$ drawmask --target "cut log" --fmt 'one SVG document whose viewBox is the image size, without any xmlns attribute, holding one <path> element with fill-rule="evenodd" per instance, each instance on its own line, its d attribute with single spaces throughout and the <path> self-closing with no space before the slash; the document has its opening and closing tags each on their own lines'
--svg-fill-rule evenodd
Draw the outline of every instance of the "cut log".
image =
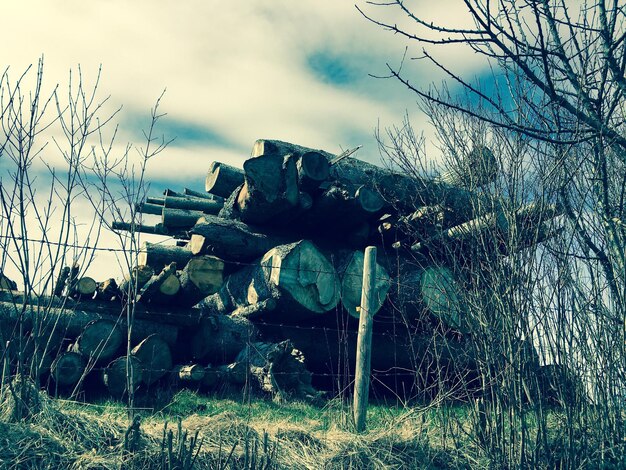
<svg viewBox="0 0 626 470">
<path fill-rule="evenodd" d="M 32 304 L 26 305 L 21 304 L 22 299 L 18 297 L 9 302 L 0 302 L 0 324 L 5 332 L 12 332 L 16 324 L 21 321 L 24 329 L 29 330 L 34 328 L 41 333 L 63 335 L 69 337 L 78 337 L 89 322 L 102 318 L 108 318 L 114 320 L 120 320 L 120 326 L 125 332 L 127 327 L 124 309 L 119 305 L 106 309 L 82 310 L 84 305 L 80 304 L 81 308 L 69 306 L 63 307 L 38 307 Z M 174 325 L 145 320 L 135 319 L 131 332 L 131 340 L 136 341 L 142 339 L 150 334 L 159 333 L 170 344 L 175 344 L 177 337 L 178 330 Z"/>
<path fill-rule="evenodd" d="M 328 312 L 337 306 L 340 296 L 339 280 L 335 269 L 325 256 L 309 241 L 301 241 L 295 243 L 277 246 L 269 251 L 257 262 L 231 275 L 224 284 L 220 292 L 206 298 L 202 305 L 213 313 L 227 313 L 238 308 L 258 303 L 271 298 L 276 300 L 277 307 L 272 312 L 274 316 L 286 321 L 294 322 Z"/>
<path fill-rule="evenodd" d="M 0 273 L 0 290 L 7 290 L 12 291 L 17 290 L 17 283 L 12 280 L 6 276 L 1 272 Z"/>
<path fill-rule="evenodd" d="M 179 266 L 185 266 L 192 257 L 192 253 L 188 248 L 184 248 L 171 245 L 154 244 L 145 241 L 138 256 L 138 266 L 148 266 L 156 271 L 160 271 L 167 265 L 174 262 Z"/>
<path fill-rule="evenodd" d="M 158 334 L 154 334 L 147 337 L 131 350 L 131 355 L 140 360 L 142 372 L 142 382 L 149 386 L 168 374 L 171 370 L 173 365 L 171 351 L 167 343 Z"/>
<path fill-rule="evenodd" d="M 189 365 L 178 365 L 174 367 L 172 371 L 172 375 L 173 381 L 177 382 L 181 382 L 198 383 L 202 382 L 205 376 L 205 368 L 198 364 L 191 364 Z"/>
<path fill-rule="evenodd" d="M 93 297 L 97 289 L 97 283 L 94 279 L 90 277 L 84 276 L 77 280 L 71 287 L 70 296 L 75 297 L 82 297 L 89 298 Z"/>
<path fill-rule="evenodd" d="M 125 333 L 119 325 L 119 323 L 109 319 L 99 319 L 90 322 L 86 325 L 82 332 L 75 342 L 70 346 L 69 350 L 77 353 L 95 363 L 108 363 L 115 355 L 122 345 L 126 337 Z"/>
<path fill-rule="evenodd" d="M 144 285 L 151 279 L 154 274 L 154 270 L 152 267 L 139 263 L 139 266 L 134 267 L 132 271 L 120 285 L 120 291 L 125 298 L 135 299 L 136 295 L 140 292 Z"/>
<path fill-rule="evenodd" d="M 249 223 L 264 223 L 281 214 L 297 207 L 299 194 L 298 185 L 298 175 L 296 165 L 296 158 L 290 155 L 284 157 L 277 155 L 266 155 L 261 158 L 252 158 L 244 162 L 245 181 L 237 200 L 238 211 L 242 221 Z"/>
<path fill-rule="evenodd" d="M 360 251 L 354 251 L 341 254 L 335 258 L 341 289 L 340 299 L 343 306 L 350 315 L 356 318 L 360 318 L 360 307 L 362 292 L 364 254 Z M 374 299 L 372 305 L 371 314 L 374 315 L 379 311 L 386 299 L 387 294 L 390 288 L 391 280 L 385 268 L 376 262 L 375 287 L 374 292 L 369 295 Z"/>
<path fill-rule="evenodd" d="M 111 278 L 98 284 L 94 299 L 106 301 L 116 300 L 120 299 L 122 295 L 115 279 Z"/>
<path fill-rule="evenodd" d="M 197 221 L 205 215 L 203 211 L 183 209 L 172 209 L 164 207 L 162 211 L 162 223 L 168 230 L 175 229 L 184 229 L 192 227 Z"/>
<path fill-rule="evenodd" d="M 205 216 L 191 230 L 190 250 L 192 254 L 211 254 L 227 260 L 240 261 L 248 261 L 256 259 L 275 246 L 291 241 L 282 237 L 269 235 L 257 231 L 252 227 L 238 221 L 225 219 L 213 216 Z"/>
<path fill-rule="evenodd" d="M 403 266 L 396 284 L 390 289 L 391 305 L 400 310 L 408 321 L 412 324 L 423 322 L 429 322 L 431 318 L 436 319 L 448 327 L 463 332 L 467 332 L 469 326 L 462 299 L 462 287 L 451 270 L 447 267 L 429 263 L 424 265 L 407 262 Z"/>
<path fill-rule="evenodd" d="M 144 302 L 161 303 L 167 303 L 173 301 L 180 288 L 180 282 L 176 274 L 176 263 L 174 262 L 166 266 L 158 275 L 151 278 L 143 287 L 138 297 L 138 301 Z"/>
<path fill-rule="evenodd" d="M 255 304 L 249 305 L 244 307 L 240 307 L 236 309 L 232 312 L 230 314 L 231 317 L 240 316 L 252 320 L 256 318 L 262 318 L 275 309 L 277 305 L 275 299 L 271 298 L 259 302 Z"/>
<path fill-rule="evenodd" d="M 163 209 L 163 205 L 147 203 L 136 204 L 136 211 L 143 214 L 154 215 L 162 215 Z"/>
<path fill-rule="evenodd" d="M 209 200 L 224 202 L 224 198 L 207 192 L 202 192 L 193 190 L 188 188 L 184 188 L 183 193 L 185 196 L 189 196 L 208 199 Z M 241 181 L 243 182 L 243 178 Z"/>
<path fill-rule="evenodd" d="M 297 156 L 297 161 L 298 183 L 300 191 L 309 192 L 317 190 L 323 182 L 327 180 L 329 176 L 329 171 L 330 167 L 328 159 L 321 153 L 313 151 L 309 151 Z"/>
<path fill-rule="evenodd" d="M 129 389 L 135 392 L 141 384 L 143 379 L 142 374 L 143 368 L 140 360 L 133 356 L 122 356 L 111 362 L 106 368 L 103 373 L 103 381 L 110 394 L 116 398 L 120 398 L 127 394 Z"/>
<path fill-rule="evenodd" d="M 171 196 L 178 197 L 182 195 L 178 192 L 168 188 L 163 191 L 163 195 L 166 196 Z"/>
<path fill-rule="evenodd" d="M 146 203 L 148 204 L 152 204 L 162 206 L 164 206 L 165 200 L 165 198 L 151 197 L 147 197 L 146 199 Z M 172 197 L 176 197 L 174 196 L 169 196 Z"/>
<path fill-rule="evenodd" d="M 251 377 L 255 378 L 254 382 L 260 391 L 270 394 L 274 397 L 282 399 L 287 398 L 314 399 L 319 396 L 318 392 L 312 387 L 311 374 L 305 367 L 305 359 L 301 351 L 297 350 L 289 339 L 278 343 L 257 342 L 249 345 L 241 351 L 237 357 L 236 362 L 246 364 Z"/>
<path fill-rule="evenodd" d="M 190 210 L 201 211 L 207 214 L 217 214 L 223 208 L 223 202 L 219 201 L 215 201 L 207 198 L 189 197 L 180 197 L 166 196 L 164 202 L 164 207 L 174 209 L 186 209 Z M 165 225 L 171 225 L 170 223 Z"/>
<path fill-rule="evenodd" d="M 219 162 L 212 162 L 209 168 L 205 183 L 206 192 L 225 198 L 228 198 L 234 190 L 244 182 L 244 170 Z"/>
<path fill-rule="evenodd" d="M 184 306 L 192 306 L 196 304 L 206 297 L 217 292 L 221 287 L 223 283 L 224 262 L 220 259 L 216 257 L 207 255 L 193 257 L 187 264 L 180 274 L 179 278 L 180 282 L 180 290 L 177 299 L 178 304 Z"/>
<path fill-rule="evenodd" d="M 192 330 L 190 342 L 192 357 L 196 360 L 210 361 L 214 364 L 225 364 L 234 361 L 237 355 L 248 343 L 257 341 L 258 332 L 255 326 L 247 319 L 243 317 L 231 317 L 224 315 L 208 315 L 201 320 L 200 325 Z"/>
<path fill-rule="evenodd" d="M 330 162 L 336 155 L 325 151 L 310 148 L 277 140 L 265 139 L 260 139 L 255 142 L 251 153 L 251 157 L 255 157 L 265 155 L 278 155 L 285 156 L 291 154 L 299 157 L 305 154 L 310 153 L 319 154 L 323 156 Z"/>
<path fill-rule="evenodd" d="M 60 387 L 67 388 L 75 386 L 79 381 L 85 372 L 86 362 L 83 356 L 75 352 L 66 351 L 59 354 L 53 362 L 51 366 L 51 374 L 56 384 Z"/>
<path fill-rule="evenodd" d="M 160 223 L 153 225 L 137 224 L 121 221 L 114 221 L 112 224 L 112 230 L 121 231 L 125 231 L 133 233 L 143 233 L 167 236 L 171 236 L 175 238 L 186 238 L 186 232 L 183 230 L 169 229 Z"/>
</svg>

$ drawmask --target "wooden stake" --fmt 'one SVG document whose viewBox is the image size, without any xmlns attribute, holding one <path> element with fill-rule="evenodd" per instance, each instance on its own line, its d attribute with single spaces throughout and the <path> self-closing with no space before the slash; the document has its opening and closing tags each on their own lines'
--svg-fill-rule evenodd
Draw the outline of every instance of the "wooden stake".
<svg viewBox="0 0 626 470">
<path fill-rule="evenodd" d="M 363 272 L 363 278 L 361 304 L 357 344 L 355 374 L 354 399 L 354 420 L 357 433 L 363 432 L 366 427 L 366 416 L 368 401 L 370 378 L 371 358 L 372 324 L 373 314 L 375 310 L 376 260 L 376 247 L 370 246 L 365 249 Z"/>
</svg>

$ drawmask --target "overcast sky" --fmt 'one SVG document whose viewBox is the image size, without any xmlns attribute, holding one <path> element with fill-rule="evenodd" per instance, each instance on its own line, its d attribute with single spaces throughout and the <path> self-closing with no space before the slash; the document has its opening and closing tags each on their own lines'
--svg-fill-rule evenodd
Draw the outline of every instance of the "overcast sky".
<svg viewBox="0 0 626 470">
<path fill-rule="evenodd" d="M 386 74 L 386 61 L 397 65 L 404 55 L 404 40 L 372 24 L 360 15 L 352 0 L 230 0 L 106 0 L 67 0 L 60 2 L 25 0 L 6 0 L 0 4 L 5 42 L 0 56 L 3 67 L 9 66 L 13 77 L 43 55 L 45 62 L 45 84 L 65 86 L 69 72 L 80 64 L 86 85 L 94 82 L 98 68 L 102 64 L 101 97 L 111 95 L 110 107 L 124 106 L 117 118 L 122 132 L 117 141 L 121 151 L 126 141 L 141 141 L 141 129 L 147 124 L 150 108 L 163 90 L 167 89 L 161 110 L 167 114 L 159 131 L 175 141 L 149 166 L 149 177 L 160 186 L 203 188 L 204 177 L 210 161 L 217 160 L 241 166 L 257 138 L 276 138 L 337 153 L 344 149 L 364 145 L 357 157 L 372 161 L 379 159 L 373 129 L 400 124 L 406 111 L 412 118 L 416 130 L 432 134 L 424 117 L 418 113 L 415 97 L 398 83 L 369 76 Z M 428 18 L 463 24 L 463 11 L 458 0 L 416 1 L 413 8 Z M 465 50 L 452 47 L 439 52 L 439 57 L 458 68 L 478 75 L 481 71 L 477 61 Z M 442 78 L 425 61 L 410 61 L 406 69 L 413 83 L 425 86 Z M 367 12 L 406 25 L 406 20 L 399 13 L 358 2 Z M 419 56 L 419 49 L 410 49 L 408 57 Z"/>
</svg>

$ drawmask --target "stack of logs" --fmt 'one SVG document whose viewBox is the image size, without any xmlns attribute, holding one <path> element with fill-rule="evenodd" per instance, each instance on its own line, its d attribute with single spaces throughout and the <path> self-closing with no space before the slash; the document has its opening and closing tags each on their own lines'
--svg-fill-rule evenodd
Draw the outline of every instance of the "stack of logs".
<svg viewBox="0 0 626 470">
<path fill-rule="evenodd" d="M 467 333 L 472 326 L 460 300 L 461 287 L 449 266 L 463 248 L 486 232 L 502 234 L 502 254 L 538 242 L 551 234 L 548 222 L 559 214 L 555 207 L 531 203 L 514 211 L 514 217 L 506 216 L 502 203 L 475 190 L 496 178 L 498 162 L 487 148 L 476 147 L 457 170 L 436 178 L 424 178 L 387 170 L 354 158 L 347 152 L 340 156 L 279 141 L 257 140 L 242 170 L 216 161 L 210 165 L 203 192 L 166 190 L 163 197 L 150 197 L 136 208 L 141 214 L 160 216 L 160 222 L 152 225 L 115 221 L 112 229 L 161 235 L 177 239 L 176 245 L 144 243 L 136 267 L 119 286 L 114 279 L 99 283 L 77 276 L 77 267 L 63 269 L 53 297 L 44 302 L 47 319 L 45 328 L 33 306 L 15 308 L 27 303 L 15 292 L 2 302 L 2 319 L 26 319 L 26 328 L 40 353 L 31 354 L 61 387 L 74 387 L 93 370 L 104 370 L 102 378 L 112 394 L 120 396 L 131 387 L 147 387 L 161 381 L 190 383 L 207 388 L 255 383 L 261 391 L 314 397 L 311 372 L 318 387 L 335 383 L 354 361 L 365 245 L 379 245 L 381 253 L 394 254 L 378 258 L 375 290 L 377 319 L 372 349 L 372 368 L 383 377 L 425 372 L 426 377 L 431 369 L 462 376 L 474 367 Z M 126 344 L 126 326 L 131 322 L 129 354 L 120 355 Z M 388 319 L 397 319 L 399 311 L 404 329 Z"/>
</svg>

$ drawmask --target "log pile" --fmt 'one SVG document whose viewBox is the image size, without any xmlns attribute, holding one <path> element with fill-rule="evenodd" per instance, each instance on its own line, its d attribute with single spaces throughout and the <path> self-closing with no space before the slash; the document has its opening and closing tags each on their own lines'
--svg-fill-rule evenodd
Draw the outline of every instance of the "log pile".
<svg viewBox="0 0 626 470">
<path fill-rule="evenodd" d="M 241 169 L 215 161 L 209 165 L 204 191 L 165 191 L 162 197 L 150 197 L 136 208 L 145 218 L 158 217 L 154 224 L 114 221 L 113 230 L 155 234 L 177 239 L 177 244 L 145 243 L 138 257 L 138 265 L 120 282 L 111 279 L 100 282 L 78 276 L 78 266 L 63 269 L 45 311 L 47 323 L 16 292 L 0 302 L 0 320 L 9 328 L 19 317 L 32 337 L 52 337 L 44 355 L 55 353 L 50 372 L 60 387 L 75 387 L 91 370 L 102 369 L 102 381 L 114 396 L 165 382 L 208 389 L 254 383 L 257 389 L 276 395 L 316 396 L 312 385 L 336 384 L 336 377 L 352 367 L 363 272 L 363 247 L 378 244 L 381 255 L 376 266 L 376 317 L 372 362 L 375 375 L 388 376 L 398 371 L 426 372 L 434 368 L 461 377 L 474 367 L 468 338 L 471 325 L 461 302 L 462 285 L 448 267 L 461 248 L 473 244 L 487 232 L 517 241 L 502 248 L 503 255 L 541 240 L 535 234 L 559 213 L 556 208 L 531 203 L 507 217 L 501 203 L 487 198 L 475 188 L 489 183 L 497 174 L 496 158 L 488 149 L 475 148 L 461 174 L 452 171 L 438 178 L 417 177 L 387 170 L 352 157 L 273 140 L 258 140 Z M 400 305 L 404 328 L 391 328 L 386 320 Z"/>
</svg>

